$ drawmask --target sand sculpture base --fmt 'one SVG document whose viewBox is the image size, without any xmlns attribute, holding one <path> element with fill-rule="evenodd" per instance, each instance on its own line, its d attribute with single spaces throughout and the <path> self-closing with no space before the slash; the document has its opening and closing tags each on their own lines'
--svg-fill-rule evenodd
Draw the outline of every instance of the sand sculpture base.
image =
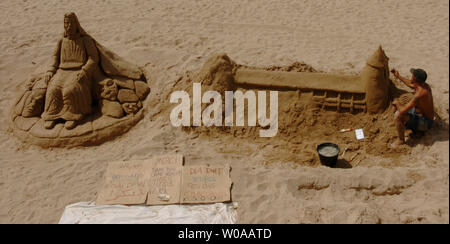
<svg viewBox="0 0 450 244">
<path fill-rule="evenodd" d="M 20 113 L 23 109 L 18 112 L 17 108 L 21 108 L 20 104 L 31 91 L 25 90 L 19 98 L 15 106 L 11 109 L 10 118 L 10 128 L 14 135 L 20 139 L 24 143 L 37 145 L 45 148 L 54 147 L 68 147 L 98 145 L 114 138 L 127 132 L 144 117 L 144 102 L 150 91 L 144 75 L 145 81 L 140 81 L 126 80 L 127 82 L 123 82 L 118 79 L 113 80 L 109 79 L 104 79 L 114 84 L 114 89 L 98 84 L 104 94 L 112 89 L 114 94 L 119 94 L 114 101 L 103 99 L 95 106 L 93 106 L 93 113 L 78 121 L 75 128 L 67 129 L 63 120 L 59 119 L 53 128 L 49 129 L 45 128 L 43 119 L 39 116 L 28 116 Z"/>
<path fill-rule="evenodd" d="M 143 114 L 143 110 L 141 110 L 135 114 L 130 114 L 119 119 L 114 118 L 107 116 L 91 115 L 82 120 L 78 126 L 72 130 L 68 130 L 65 128 L 63 123 L 58 123 L 53 129 L 45 129 L 44 124 L 42 119 L 37 117 L 26 118 L 21 116 L 11 115 L 11 126 L 13 134 L 21 140 L 22 142 L 34 144 L 43 147 L 67 147 L 84 146 L 97 145 L 114 138 L 127 132 L 144 117 Z"/>
</svg>

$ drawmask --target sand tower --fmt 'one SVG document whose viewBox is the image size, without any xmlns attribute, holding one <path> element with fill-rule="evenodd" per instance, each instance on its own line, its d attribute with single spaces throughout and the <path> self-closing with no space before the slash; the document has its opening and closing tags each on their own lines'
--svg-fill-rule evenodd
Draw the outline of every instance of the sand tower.
<svg viewBox="0 0 450 244">
<path fill-rule="evenodd" d="M 361 81 L 365 82 L 366 99 L 367 111 L 370 113 L 378 113 L 382 112 L 386 109 L 389 104 L 389 85 L 390 87 L 388 61 L 389 59 L 380 45 L 379 47 L 371 57 L 367 60 L 366 65 L 363 69 L 361 73 Z"/>
</svg>

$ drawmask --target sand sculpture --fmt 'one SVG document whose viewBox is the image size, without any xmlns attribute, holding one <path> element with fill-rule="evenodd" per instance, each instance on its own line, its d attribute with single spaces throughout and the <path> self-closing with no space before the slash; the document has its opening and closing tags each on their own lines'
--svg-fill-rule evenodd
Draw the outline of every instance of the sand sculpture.
<svg viewBox="0 0 450 244">
<path fill-rule="evenodd" d="M 74 13 L 66 13 L 64 17 L 64 34 L 58 41 L 52 57 L 52 61 L 45 74 L 34 75 L 25 85 L 25 89 L 16 102 L 11 112 L 11 122 L 13 133 L 25 142 L 39 145 L 44 147 L 85 145 L 98 144 L 126 132 L 143 117 L 143 102 L 150 92 L 146 77 L 141 68 L 124 60 L 100 44 L 84 31 Z"/>
<path fill-rule="evenodd" d="M 316 146 L 326 141 L 331 141 L 339 145 L 342 149 L 349 148 L 342 166 L 357 164 L 367 155 L 394 155 L 405 152 L 406 148 L 400 148 L 395 150 L 385 149 L 396 137 L 395 127 L 391 126 L 392 120 L 391 114 L 388 110 L 391 99 L 398 98 L 405 92 L 395 87 L 394 83 L 390 81 L 388 74 L 388 59 L 382 48 L 378 47 L 366 61 L 362 72 L 358 74 L 335 74 L 318 71 L 306 63 L 298 62 L 285 66 L 253 67 L 236 63 L 224 53 L 210 55 L 199 71 L 187 71 L 176 79 L 171 86 L 166 88 L 161 94 L 162 100 L 169 101 L 174 91 L 185 91 L 191 99 L 195 97 L 195 85 L 201 83 L 201 95 L 212 90 L 224 95 L 227 91 L 247 93 L 252 90 L 259 95 L 259 91 L 266 91 L 266 111 L 270 111 L 271 103 L 267 91 L 278 91 L 278 128 L 276 136 L 270 137 L 270 141 L 260 136 L 260 130 L 269 128 L 260 125 L 252 126 L 248 110 L 249 101 L 245 101 L 244 125 L 238 125 L 235 119 L 243 113 L 233 112 L 234 120 L 231 126 L 223 120 L 221 125 L 208 126 L 202 122 L 201 126 L 193 125 L 193 106 L 191 112 L 190 125 L 184 125 L 180 128 L 194 138 L 198 136 L 208 138 L 221 138 L 229 145 L 225 151 L 248 154 L 245 150 L 240 151 L 243 145 L 250 144 L 259 148 L 268 148 L 264 156 L 265 162 L 280 161 L 296 162 L 312 166 L 320 164 L 317 154 Z M 155 104 L 154 113 L 167 119 L 179 104 L 166 102 Z M 338 133 L 344 128 L 362 128 L 366 138 L 362 141 L 356 140 L 355 133 Z M 214 101 L 202 102 L 200 111 L 203 113 Z M 225 99 L 222 99 L 222 118 L 227 117 Z"/>
<path fill-rule="evenodd" d="M 201 70 L 195 81 L 201 82 L 205 79 L 199 77 L 209 77 L 209 81 L 205 84 L 210 87 L 212 83 L 217 83 L 215 86 L 230 88 L 257 89 L 292 91 L 296 90 L 304 95 L 317 106 L 326 110 L 333 110 L 341 112 L 359 113 L 357 112 L 381 113 L 388 107 L 391 97 L 390 93 L 391 83 L 389 79 L 389 74 L 388 59 L 381 45 L 367 61 L 365 67 L 359 75 L 343 75 L 313 72 L 290 72 L 271 69 L 257 69 L 236 65 L 225 53 L 210 57 Z"/>
<path fill-rule="evenodd" d="M 361 161 L 367 155 L 394 155 L 405 152 L 406 148 L 391 150 L 385 147 L 396 138 L 395 128 L 391 126 L 390 101 L 404 93 L 391 82 L 388 75 L 388 59 L 380 45 L 366 61 L 362 72 L 358 74 L 335 74 L 318 71 L 309 65 L 301 62 L 285 66 L 254 67 L 238 64 L 224 53 L 211 55 L 198 71 L 187 71 L 175 80 L 173 84 L 162 93 L 163 99 L 168 101 L 173 91 L 186 91 L 189 97 L 194 97 L 194 84 L 201 83 L 201 95 L 210 90 L 223 94 L 228 91 L 247 93 L 249 91 L 262 91 L 278 91 L 278 128 L 276 136 L 270 137 L 270 141 L 259 136 L 260 129 L 268 127 L 251 126 L 247 109 L 244 117 L 245 123 L 242 127 L 234 123 L 231 127 L 224 123 L 220 126 L 192 126 L 193 117 L 191 112 L 191 126 L 182 126 L 182 130 L 194 137 L 199 136 L 210 138 L 223 138 L 230 146 L 225 150 L 239 153 L 243 145 L 249 143 L 260 148 L 270 148 L 264 155 L 265 162 L 280 161 L 297 162 L 311 166 L 319 164 L 316 147 L 325 141 L 331 141 L 337 144 L 343 149 L 348 148 L 345 160 L 341 166 L 347 167 Z M 155 112 L 168 119 L 176 104 L 162 103 L 159 107 L 155 107 Z M 362 141 L 356 140 L 354 133 L 338 133 L 344 128 L 363 128 L 366 138 Z M 201 112 L 205 111 L 212 102 L 202 103 Z M 270 99 L 266 97 L 267 101 L 266 105 L 270 106 Z M 222 110 L 222 118 L 228 115 Z M 234 109 L 234 119 L 238 116 Z M 247 155 L 247 151 L 240 152 Z M 266 106 L 266 111 L 271 110 Z"/>
</svg>

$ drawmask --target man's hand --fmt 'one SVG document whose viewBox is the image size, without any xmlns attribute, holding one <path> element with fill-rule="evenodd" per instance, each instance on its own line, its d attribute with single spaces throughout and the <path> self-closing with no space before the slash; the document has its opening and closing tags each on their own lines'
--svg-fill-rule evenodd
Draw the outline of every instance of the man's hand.
<svg viewBox="0 0 450 244">
<path fill-rule="evenodd" d="M 399 76 L 399 74 L 398 70 L 394 69 L 391 70 L 391 71 L 396 78 L 400 77 Z"/>
<path fill-rule="evenodd" d="M 411 80 L 408 79 L 404 77 L 400 76 L 399 72 L 395 69 L 393 68 L 391 71 L 395 77 L 405 84 L 407 86 L 413 89 L 414 89 L 414 87 L 411 83 Z"/>
</svg>

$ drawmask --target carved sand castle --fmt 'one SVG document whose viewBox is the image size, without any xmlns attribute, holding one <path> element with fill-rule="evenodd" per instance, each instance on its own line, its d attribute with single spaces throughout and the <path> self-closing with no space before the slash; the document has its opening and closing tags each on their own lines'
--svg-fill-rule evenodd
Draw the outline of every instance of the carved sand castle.
<svg viewBox="0 0 450 244">
<path fill-rule="evenodd" d="M 321 108 L 335 110 L 339 112 L 360 112 L 379 113 L 384 111 L 389 104 L 389 74 L 388 59 L 383 50 L 380 46 L 374 54 L 367 60 L 366 65 L 360 75 L 341 75 L 322 73 L 300 72 L 267 71 L 238 68 L 235 73 L 234 80 L 237 86 L 262 88 L 269 89 L 276 89 L 299 90 L 305 93 L 310 93 L 315 104 Z"/>
<path fill-rule="evenodd" d="M 258 107 L 245 106 L 244 125 L 237 125 L 235 119 L 231 126 L 224 123 L 220 126 L 182 126 L 182 130 L 194 138 L 198 136 L 209 139 L 223 140 L 226 145 L 224 150 L 238 154 L 248 143 L 258 150 L 264 148 L 264 161 L 269 162 L 275 161 L 296 162 L 306 165 L 315 166 L 320 165 L 317 155 L 316 146 L 326 141 L 331 141 L 339 145 L 342 149 L 346 148 L 352 152 L 346 154 L 345 162 L 355 164 L 368 155 L 397 155 L 408 149 L 404 148 L 394 150 L 386 148 L 396 137 L 395 127 L 391 125 L 392 121 L 389 110 L 391 99 L 399 96 L 400 92 L 389 78 L 388 58 L 380 45 L 366 61 L 362 72 L 354 75 L 338 74 L 319 72 L 307 64 L 300 62 L 285 66 L 252 67 L 238 64 L 224 53 L 210 55 L 199 71 L 187 71 L 175 80 L 172 86 L 165 88 L 161 95 L 163 101 L 168 101 L 173 91 L 185 91 L 189 97 L 194 97 L 194 84 L 201 84 L 201 95 L 211 90 L 223 94 L 229 91 L 246 93 L 252 91 L 259 96 L 259 91 L 278 91 L 278 130 L 274 137 L 264 138 L 259 136 L 260 131 L 269 127 L 249 125 L 249 109 L 255 109 L 259 112 Z M 155 103 L 154 113 L 159 115 L 166 121 L 177 104 L 169 103 Z M 355 133 L 338 133 L 344 128 L 362 128 L 366 137 L 363 141 L 355 140 Z M 200 111 L 204 112 L 213 102 L 202 102 Z M 272 104 L 266 96 L 266 111 L 273 111 L 268 107 Z M 253 152 L 243 150 L 243 156 Z M 234 108 L 233 117 L 237 118 L 238 114 Z M 222 108 L 222 119 L 227 116 Z M 225 107 L 225 98 L 221 107 Z M 194 119 L 191 112 L 191 122 Z"/>
<path fill-rule="evenodd" d="M 83 30 L 78 21 L 77 17 L 73 12 L 64 15 L 64 35 L 59 39 L 52 57 L 52 62 L 45 74 L 34 75 L 27 83 L 23 92 L 20 96 L 12 109 L 10 120 L 13 133 L 24 142 L 38 145 L 44 147 L 66 147 L 98 144 L 124 133 L 143 118 L 143 103 L 150 91 L 145 75 L 139 67 L 124 60 L 100 44 Z"/>
<path fill-rule="evenodd" d="M 389 105 L 391 97 L 389 74 L 388 58 L 381 46 L 380 46 L 371 57 L 367 60 L 366 65 L 359 75 L 343 75 L 313 72 L 292 72 L 252 68 L 237 65 L 225 54 L 220 54 L 212 56 L 208 59 L 196 78 L 196 82 L 201 82 L 203 85 L 210 86 L 215 83 L 215 89 L 223 87 L 236 89 L 240 88 L 247 89 L 256 89 L 290 91 L 297 91 L 308 99 L 304 101 L 311 101 L 317 106 L 325 110 L 333 110 L 339 112 L 344 112 L 357 113 L 361 112 L 376 113 L 382 113 Z"/>
</svg>

